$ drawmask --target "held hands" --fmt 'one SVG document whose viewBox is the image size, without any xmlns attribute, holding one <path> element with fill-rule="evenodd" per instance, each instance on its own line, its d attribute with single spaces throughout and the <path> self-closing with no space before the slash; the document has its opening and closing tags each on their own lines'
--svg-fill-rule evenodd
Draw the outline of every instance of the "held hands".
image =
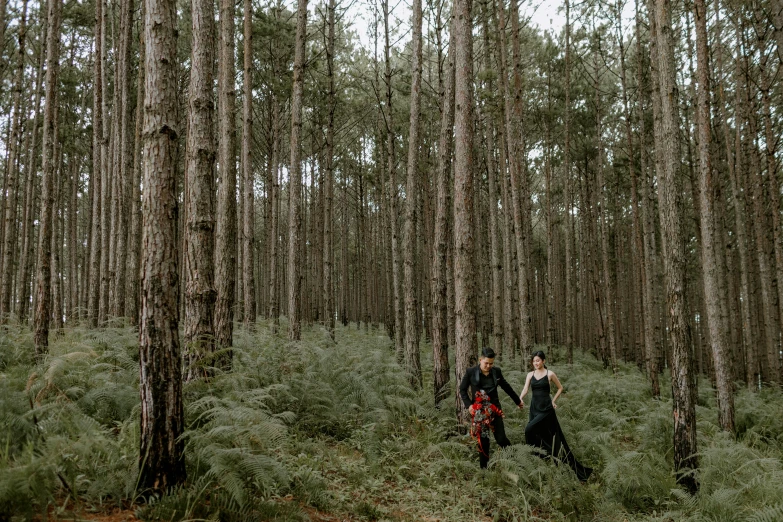
<svg viewBox="0 0 783 522">
<path fill-rule="evenodd" d="M 554 402 L 552 402 L 552 405 L 553 409 L 557 409 L 557 404 Z"/>
<path fill-rule="evenodd" d="M 524 407 L 524 403 L 521 399 L 519 405 L 518 403 L 518 408 L 521 409 L 525 408 Z"/>
</svg>

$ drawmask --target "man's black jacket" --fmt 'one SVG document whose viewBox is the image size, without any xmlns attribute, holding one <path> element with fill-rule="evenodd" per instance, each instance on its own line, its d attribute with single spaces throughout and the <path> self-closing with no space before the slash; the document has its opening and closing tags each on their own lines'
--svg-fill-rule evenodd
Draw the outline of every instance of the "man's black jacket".
<svg viewBox="0 0 783 522">
<path fill-rule="evenodd" d="M 474 396 L 479 387 L 481 373 L 480 366 L 477 365 L 468 369 L 464 375 L 459 388 L 460 396 L 467 409 L 474 402 L 468 394 L 468 387 L 472 387 L 472 395 Z M 494 367 L 490 370 L 490 375 L 493 379 L 496 387 L 488 394 L 492 403 L 499 407 L 500 406 L 498 392 L 498 387 L 502 388 L 509 396 L 516 406 L 520 403 L 520 399 L 511 386 L 505 379 L 502 374 L 500 368 Z"/>
</svg>

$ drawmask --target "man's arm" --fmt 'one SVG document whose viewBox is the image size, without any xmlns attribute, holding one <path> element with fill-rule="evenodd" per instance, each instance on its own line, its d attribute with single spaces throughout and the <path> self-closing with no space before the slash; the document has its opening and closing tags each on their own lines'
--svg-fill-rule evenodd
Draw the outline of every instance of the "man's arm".
<svg viewBox="0 0 783 522">
<path fill-rule="evenodd" d="M 513 389 L 509 383 L 504 378 L 500 369 L 496 367 L 497 375 L 497 380 L 498 384 L 508 395 L 511 398 L 515 405 L 519 405 L 521 401 L 519 396 Z"/>
<path fill-rule="evenodd" d="M 471 406 L 472 402 L 469 397 L 468 393 L 468 389 L 470 385 L 470 369 L 467 370 L 463 376 L 462 380 L 459 387 L 460 398 L 461 398 L 465 406 L 465 408 L 469 408 Z"/>
</svg>

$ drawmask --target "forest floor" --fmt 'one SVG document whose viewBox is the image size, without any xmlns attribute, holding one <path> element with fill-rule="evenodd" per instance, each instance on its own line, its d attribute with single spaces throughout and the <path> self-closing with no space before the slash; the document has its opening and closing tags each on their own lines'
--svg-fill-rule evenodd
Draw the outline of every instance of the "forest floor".
<svg viewBox="0 0 783 522">
<path fill-rule="evenodd" d="M 395 359 L 392 344 L 383 330 L 350 327 L 338 328 L 336 345 L 321 327 L 304 328 L 302 342 L 294 343 L 272 333 L 270 323 L 260 323 L 254 331 L 236 330 L 232 372 L 216 374 L 211 380 L 187 382 L 183 389 L 187 429 L 184 435 L 187 483 L 163 496 L 143 503 L 137 487 L 139 421 L 137 336 L 131 327 L 91 331 L 75 327 L 52 337 L 51 353 L 40 363 L 33 362 L 31 333 L 10 327 L 0 333 L 0 520 L 91 520 L 105 522 L 200 520 L 365 521 L 700 521 L 783 521 L 783 393 L 771 386 L 750 393 L 738 382 L 736 397 L 737 433 L 734 437 L 718 429 L 714 393 L 706 379 L 700 379 L 697 411 L 701 490 L 693 497 L 677 486 L 672 467 L 671 397 L 652 398 L 646 377 L 633 365 L 622 364 L 614 376 L 589 354 L 576 350 L 574 364 L 566 364 L 564 347 L 548 348 L 548 367 L 556 371 L 566 389 L 557 409 L 560 422 L 576 457 L 596 470 L 588 483 L 580 483 L 569 468 L 541 459 L 523 442 L 527 411 L 519 411 L 506 396 L 501 396 L 511 448 L 493 451 L 489 469 L 480 471 L 474 442 L 458 430 L 451 398 L 439 409 L 432 404 L 431 346 L 422 342 L 423 390 L 412 390 Z M 497 361 L 513 388 L 521 390 L 529 361 L 518 356 Z M 662 375 L 662 390 L 668 387 L 666 375 Z"/>
</svg>

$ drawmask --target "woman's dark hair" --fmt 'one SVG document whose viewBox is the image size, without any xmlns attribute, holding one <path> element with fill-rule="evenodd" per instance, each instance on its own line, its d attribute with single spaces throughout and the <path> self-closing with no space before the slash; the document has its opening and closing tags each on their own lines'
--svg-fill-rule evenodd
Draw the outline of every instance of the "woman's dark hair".
<svg viewBox="0 0 783 522">
<path fill-rule="evenodd" d="M 538 350 L 538 351 L 533 352 L 531 356 L 531 362 L 533 358 L 538 357 L 543 361 L 545 361 L 546 357 L 543 351 Z M 545 364 L 542 366 L 546 369 L 547 368 Z"/>
<path fill-rule="evenodd" d="M 496 355 L 494 351 L 491 347 L 485 347 L 482 349 L 481 356 L 483 358 L 489 358 L 493 359 L 497 356 Z"/>
</svg>

